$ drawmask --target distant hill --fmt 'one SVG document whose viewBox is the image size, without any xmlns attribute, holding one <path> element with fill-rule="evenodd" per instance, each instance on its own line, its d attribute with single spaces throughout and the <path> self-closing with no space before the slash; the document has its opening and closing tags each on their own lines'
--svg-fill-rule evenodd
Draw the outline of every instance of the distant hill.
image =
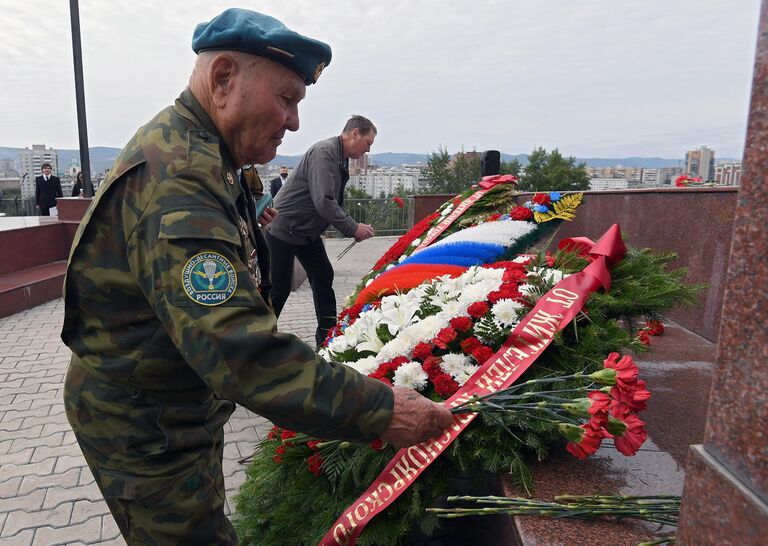
<svg viewBox="0 0 768 546">
<path fill-rule="evenodd" d="M 630 167 L 657 168 L 682 166 L 683 159 L 670 159 L 655 157 L 626 157 L 624 158 L 577 158 L 577 162 L 583 162 L 592 167 L 607 167 L 619 165 Z M 405 164 L 426 164 L 430 154 L 384 152 L 371 154 L 371 163 L 380 166 L 397 166 Z M 101 173 L 112 165 L 120 152 L 119 148 L 101 147 L 92 147 L 90 151 L 90 159 L 96 173 Z M 60 169 L 64 171 L 74 157 L 79 164 L 79 150 L 62 149 L 58 151 Z M 277 155 L 271 164 L 295 167 L 303 155 Z M 6 147 L 0 147 L 0 159 L 17 159 L 20 148 Z M 502 161 L 509 162 L 516 158 L 522 165 L 527 165 L 529 157 L 525 154 L 518 154 L 514 155 L 502 153 Z M 716 161 L 738 161 L 732 158 L 717 157 Z"/>
</svg>

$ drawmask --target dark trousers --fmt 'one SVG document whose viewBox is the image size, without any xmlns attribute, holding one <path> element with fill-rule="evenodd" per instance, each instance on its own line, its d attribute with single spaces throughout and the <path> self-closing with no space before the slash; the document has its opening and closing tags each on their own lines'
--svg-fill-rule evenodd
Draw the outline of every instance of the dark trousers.
<svg viewBox="0 0 768 546">
<path fill-rule="evenodd" d="M 298 259 L 305 270 L 312 290 L 317 323 L 315 338 L 317 346 L 321 345 L 326 338 L 328 330 L 336 324 L 336 301 L 333 286 L 334 271 L 328 257 L 321 237 L 317 237 L 314 241 L 306 245 L 295 245 L 284 241 L 267 232 L 267 241 L 270 249 L 271 259 L 272 300 L 275 315 L 279 317 L 291 290 L 293 271 L 294 257 Z"/>
</svg>

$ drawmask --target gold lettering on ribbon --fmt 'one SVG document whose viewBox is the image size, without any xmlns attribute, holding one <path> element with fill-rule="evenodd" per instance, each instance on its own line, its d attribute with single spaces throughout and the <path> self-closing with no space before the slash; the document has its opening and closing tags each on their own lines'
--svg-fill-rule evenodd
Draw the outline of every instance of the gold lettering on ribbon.
<svg viewBox="0 0 768 546">
<path fill-rule="evenodd" d="M 579 295 L 569 290 L 562 288 L 554 288 L 551 292 L 551 294 L 564 299 L 554 299 L 548 296 L 545 301 L 559 304 L 568 309 L 579 299 Z"/>
</svg>

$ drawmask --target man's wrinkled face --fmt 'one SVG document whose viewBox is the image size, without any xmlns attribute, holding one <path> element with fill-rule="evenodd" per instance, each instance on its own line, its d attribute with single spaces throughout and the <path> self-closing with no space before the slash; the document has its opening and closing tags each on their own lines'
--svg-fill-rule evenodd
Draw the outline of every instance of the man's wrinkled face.
<svg viewBox="0 0 768 546">
<path fill-rule="evenodd" d="M 264 59 L 257 63 L 245 66 L 241 63 L 233 83 L 232 95 L 228 101 L 223 116 L 226 126 L 221 128 L 233 155 L 239 164 L 263 164 L 273 160 L 286 131 L 297 131 L 299 126 L 298 103 L 305 97 L 306 85 L 296 73 L 278 64 Z"/>
<path fill-rule="evenodd" d="M 44 176 L 50 176 L 52 171 L 52 169 L 51 167 L 46 165 L 47 166 L 42 167 L 42 172 Z"/>
<path fill-rule="evenodd" d="M 352 129 L 352 137 L 349 148 L 349 157 L 353 159 L 359 158 L 366 153 L 370 152 L 371 147 L 375 141 L 376 134 L 372 129 L 366 134 L 361 134 L 358 129 Z"/>
</svg>

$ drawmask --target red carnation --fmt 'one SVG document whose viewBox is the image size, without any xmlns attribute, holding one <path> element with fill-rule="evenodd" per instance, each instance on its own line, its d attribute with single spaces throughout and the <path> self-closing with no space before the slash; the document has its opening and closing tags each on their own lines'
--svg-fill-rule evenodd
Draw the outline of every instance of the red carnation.
<svg viewBox="0 0 768 546">
<path fill-rule="evenodd" d="M 646 324 L 646 329 L 649 335 L 656 336 L 664 334 L 664 326 L 662 322 L 658 320 L 648 320 Z"/>
<path fill-rule="evenodd" d="M 533 216 L 533 212 L 529 208 L 521 206 L 517 206 L 510 210 L 510 219 L 522 221 L 531 219 Z"/>
<path fill-rule="evenodd" d="M 286 440 L 292 438 L 296 436 L 296 433 L 292 431 L 287 430 L 283 430 L 281 434 L 281 440 L 285 441 Z M 292 443 L 286 443 L 286 445 L 292 445 Z"/>
<path fill-rule="evenodd" d="M 536 193 L 532 200 L 533 203 L 541 205 L 546 205 L 551 203 L 551 199 L 549 193 Z"/>
<path fill-rule="evenodd" d="M 550 251 L 546 251 L 545 255 L 545 259 L 548 266 L 549 267 L 554 267 L 555 261 L 555 257 Z"/>
<path fill-rule="evenodd" d="M 611 404 L 612 399 L 611 396 L 604 392 L 598 390 L 598 391 L 589 392 L 588 397 L 591 401 L 591 405 L 587 412 L 594 416 L 605 416 L 607 419 L 607 414 Z"/>
<path fill-rule="evenodd" d="M 465 332 L 471 329 L 473 325 L 473 321 L 468 316 L 464 316 L 460 317 L 456 317 L 450 320 L 450 326 L 458 331 Z"/>
<path fill-rule="evenodd" d="M 282 463 L 282 456 L 285 452 L 287 448 L 283 445 L 279 445 L 275 451 L 275 455 L 272 457 L 275 463 L 280 464 Z"/>
<path fill-rule="evenodd" d="M 307 461 L 308 468 L 311 473 L 319 477 L 321 473 L 321 468 L 323 461 L 319 453 L 315 453 L 308 458 Z"/>
<path fill-rule="evenodd" d="M 382 451 L 384 448 L 384 443 L 381 439 L 376 439 L 369 443 L 369 447 L 374 450 L 377 451 Z"/>
<path fill-rule="evenodd" d="M 412 354 L 413 358 L 419 360 L 424 361 L 432 355 L 432 345 L 424 342 L 420 342 L 415 347 Z"/>
<path fill-rule="evenodd" d="M 273 426 L 268 433 L 267 438 L 269 440 L 274 440 L 279 434 L 279 429 L 277 426 Z"/>
<path fill-rule="evenodd" d="M 642 330 L 638 332 L 638 338 L 643 345 L 649 346 L 650 344 L 650 338 L 647 330 Z"/>
<path fill-rule="evenodd" d="M 434 376 L 435 377 L 441 373 L 443 373 L 440 364 L 442 360 L 438 357 L 432 356 L 426 359 L 422 365 L 422 368 L 431 380 Z"/>
<path fill-rule="evenodd" d="M 630 414 L 622 419 L 610 418 L 606 427 L 607 431 L 614 439 L 614 443 L 617 450 L 626 456 L 630 456 L 636 453 L 647 438 L 647 433 L 645 429 L 645 423 L 635 414 Z"/>
<path fill-rule="evenodd" d="M 620 417 L 627 415 L 632 412 L 644 411 L 647 407 L 647 402 L 651 395 L 650 391 L 647 390 L 647 385 L 645 381 L 638 379 L 634 391 L 630 392 L 623 391 L 617 387 L 611 388 L 611 393 L 615 400 L 611 410 L 613 415 Z"/>
<path fill-rule="evenodd" d="M 308 441 L 306 445 L 313 451 L 317 451 L 320 449 L 317 447 L 320 442 L 320 440 L 314 440 L 312 441 Z"/>
<path fill-rule="evenodd" d="M 474 336 L 468 338 L 464 340 L 460 343 L 461 348 L 465 354 L 471 354 L 478 348 L 482 345 L 480 341 Z"/>
<path fill-rule="evenodd" d="M 488 312 L 489 310 L 487 303 L 483 302 L 475 302 L 468 307 L 467 312 L 471 317 L 476 318 L 480 318 Z"/>
<path fill-rule="evenodd" d="M 621 356 L 617 353 L 613 351 L 604 361 L 604 368 L 614 369 L 617 373 L 616 378 L 616 384 L 620 390 L 631 393 L 636 389 L 636 385 L 638 374 L 638 370 L 631 356 L 627 355 Z"/>
<path fill-rule="evenodd" d="M 485 220 L 489 222 L 498 220 L 501 216 L 501 214 L 500 213 L 496 213 L 491 215 Z"/>
<path fill-rule="evenodd" d="M 596 452 L 605 436 L 604 432 L 600 427 L 595 427 L 589 423 L 581 425 L 581 427 L 585 431 L 582 439 L 579 443 L 569 442 L 566 447 L 569 452 L 581 460 Z"/>
<path fill-rule="evenodd" d="M 451 396 L 458 390 L 459 386 L 457 382 L 449 375 L 445 373 L 442 373 L 435 377 L 432 381 L 435 387 L 437 394 L 444 398 L 447 398 Z"/>
<path fill-rule="evenodd" d="M 404 207 L 404 203 L 403 199 L 397 196 L 394 196 L 393 199 L 394 203 L 400 208 L 402 209 Z"/>
<path fill-rule="evenodd" d="M 449 343 L 456 339 L 457 333 L 455 329 L 451 327 L 447 327 L 440 330 L 433 341 L 434 345 L 438 347 L 446 350 Z"/>
<path fill-rule="evenodd" d="M 477 360 L 479 364 L 485 363 L 494 353 L 493 349 L 485 345 L 481 345 L 471 353 L 473 357 Z"/>
</svg>

